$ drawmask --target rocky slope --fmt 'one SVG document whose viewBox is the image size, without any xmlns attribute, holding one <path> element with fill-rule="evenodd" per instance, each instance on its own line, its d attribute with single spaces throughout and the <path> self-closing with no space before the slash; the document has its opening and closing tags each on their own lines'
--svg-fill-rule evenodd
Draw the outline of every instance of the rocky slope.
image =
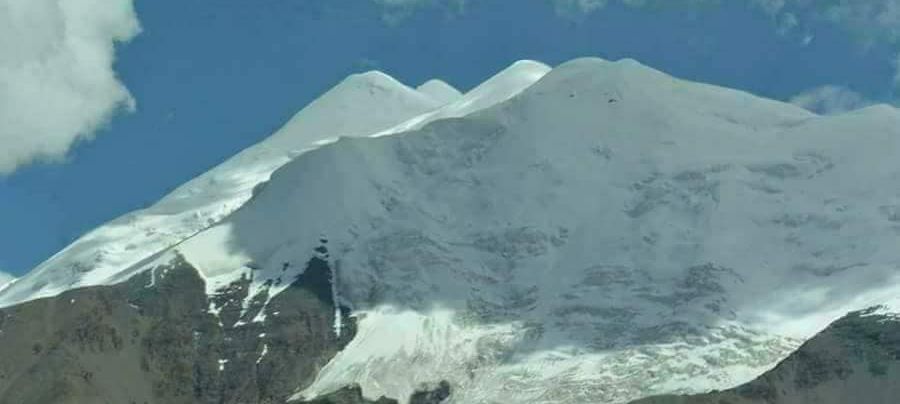
<svg viewBox="0 0 900 404">
<path fill-rule="evenodd" d="M 397 400 L 391 399 L 383 396 L 373 400 L 369 400 L 363 396 L 361 387 L 357 385 L 342 388 L 338 390 L 307 401 L 303 400 L 299 400 L 293 401 L 299 404 L 400 404 Z M 439 404 L 444 402 L 451 397 L 452 389 L 449 383 L 445 381 L 441 381 L 435 386 L 431 388 L 426 386 L 414 392 L 409 398 L 408 404 Z"/>
<path fill-rule="evenodd" d="M 179 258 L 159 269 L 155 275 L 144 273 L 118 285 L 76 289 L 52 298 L 41 299 L 0 310 L 0 403 L 282 403 L 300 385 L 309 384 L 318 372 L 355 334 L 355 321 L 347 316 L 340 338 L 333 331 L 335 305 L 331 298 L 330 271 L 324 261 L 314 257 L 308 263 L 307 270 L 265 306 L 252 305 L 245 311 L 237 304 L 246 298 L 248 279 L 236 282 L 212 299 L 220 311 L 215 315 L 210 313 L 203 280 L 189 263 Z M 254 323 L 249 320 L 262 313 L 268 321 Z"/>
<path fill-rule="evenodd" d="M 900 318 L 890 315 L 880 314 L 877 308 L 851 313 L 830 325 L 827 329 L 805 343 L 796 351 L 774 368 L 753 381 L 738 387 L 724 391 L 691 396 L 671 396 L 655 397 L 636 401 L 632 404 L 845 404 L 850 403 L 889 404 L 896 403 L 900 393 Z"/>
</svg>

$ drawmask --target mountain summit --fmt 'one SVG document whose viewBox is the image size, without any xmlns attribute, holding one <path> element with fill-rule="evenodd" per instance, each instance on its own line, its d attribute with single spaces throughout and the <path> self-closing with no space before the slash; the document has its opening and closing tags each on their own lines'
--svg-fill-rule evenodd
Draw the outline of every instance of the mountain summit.
<svg viewBox="0 0 900 404">
<path fill-rule="evenodd" d="M 427 94 L 433 98 L 444 103 L 449 103 L 455 101 L 461 97 L 462 97 L 462 93 L 445 82 L 437 79 L 432 79 L 415 88 L 420 92 Z"/>
</svg>

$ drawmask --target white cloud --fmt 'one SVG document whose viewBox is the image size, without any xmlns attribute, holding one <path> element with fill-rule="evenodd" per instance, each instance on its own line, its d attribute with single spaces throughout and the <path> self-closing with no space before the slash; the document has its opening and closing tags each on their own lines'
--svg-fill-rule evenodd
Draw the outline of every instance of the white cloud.
<svg viewBox="0 0 900 404">
<path fill-rule="evenodd" d="M 820 87 L 808 90 L 791 98 L 790 102 L 811 111 L 821 114 L 835 114 L 849 111 L 861 108 L 873 104 L 860 94 L 847 88 L 833 85 L 827 85 Z"/>
<path fill-rule="evenodd" d="M 131 0 L 0 0 L 0 175 L 9 174 L 21 166 L 37 160 L 58 160 L 63 158 L 71 146 L 78 140 L 90 139 L 98 128 L 102 127 L 120 107 L 134 109 L 134 102 L 126 88 L 117 80 L 113 67 L 115 43 L 129 40 L 141 30 Z"/>
</svg>

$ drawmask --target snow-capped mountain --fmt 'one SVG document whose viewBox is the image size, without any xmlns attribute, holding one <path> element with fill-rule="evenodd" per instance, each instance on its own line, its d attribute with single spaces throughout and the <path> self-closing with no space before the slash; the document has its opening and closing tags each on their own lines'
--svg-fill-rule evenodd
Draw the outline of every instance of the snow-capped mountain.
<svg viewBox="0 0 900 404">
<path fill-rule="evenodd" d="M 461 97 L 435 81 L 413 90 L 377 72 L 352 77 L 299 113 L 277 134 L 182 187 L 148 210 L 125 216 L 89 234 L 0 293 L 0 304 L 9 305 L 87 285 L 111 284 L 141 274 L 152 288 L 178 262 L 200 272 L 210 297 L 209 313 L 220 317 L 236 309 L 242 319 L 221 327 L 249 327 L 274 321 L 264 308 L 305 273 L 311 258 L 327 263 L 333 274 L 330 300 L 353 311 L 355 335 L 307 385 L 298 384 L 294 399 L 307 399 L 357 384 L 365 397 L 408 397 L 422 384 L 446 379 L 453 387 L 450 403 L 620 403 L 652 394 L 700 392 L 728 388 L 754 379 L 845 312 L 891 302 L 900 294 L 900 192 L 895 189 L 900 173 L 894 154 L 900 149 L 900 111 L 883 105 L 835 116 L 818 116 L 795 106 L 728 89 L 680 80 L 630 60 L 579 59 L 552 69 L 536 62 L 518 62 Z M 237 307 L 223 299 L 236 284 L 247 290 Z M 346 313 L 334 315 L 336 335 Z"/>
</svg>

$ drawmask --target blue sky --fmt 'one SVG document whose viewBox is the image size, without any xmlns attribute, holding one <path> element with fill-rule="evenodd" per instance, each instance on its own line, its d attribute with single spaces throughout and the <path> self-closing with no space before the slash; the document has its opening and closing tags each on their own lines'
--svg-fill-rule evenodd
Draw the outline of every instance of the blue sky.
<svg viewBox="0 0 900 404">
<path fill-rule="evenodd" d="M 892 102 L 898 49 L 895 32 L 880 32 L 875 25 L 859 24 L 860 12 L 841 17 L 815 10 L 766 8 L 764 0 L 731 1 L 702 6 L 633 6 L 634 1 L 612 1 L 601 9 L 589 0 L 487 0 L 414 2 L 407 0 L 217 0 L 148 0 L 135 2 L 133 11 L 142 28 L 139 34 L 126 25 L 118 35 L 131 41 L 116 46 L 113 70 L 137 107 L 128 112 L 126 95 L 112 95 L 104 105 L 115 111 L 108 123 L 87 127 L 94 140 L 83 140 L 52 155 L 65 157 L 57 161 L 15 163 L 5 176 L 0 165 L 0 269 L 20 275 L 88 230 L 119 215 L 146 206 L 180 184 L 271 133 L 308 102 L 350 73 L 377 68 L 412 86 L 437 76 L 465 91 L 517 59 L 535 59 L 553 65 L 578 56 L 629 57 L 677 76 L 746 90 L 785 101 L 807 90 L 831 84 L 853 107 L 867 101 Z M 0 130 L 0 158 L 7 142 L 40 136 Z M 0 102 L 18 102 L 12 95 L 0 94 Z M 47 107 L 48 119 L 55 120 L 52 107 Z M 0 126 L 17 127 L 4 121 L 0 113 Z M 27 46 L 0 42 L 0 52 L 4 46 Z"/>
</svg>

